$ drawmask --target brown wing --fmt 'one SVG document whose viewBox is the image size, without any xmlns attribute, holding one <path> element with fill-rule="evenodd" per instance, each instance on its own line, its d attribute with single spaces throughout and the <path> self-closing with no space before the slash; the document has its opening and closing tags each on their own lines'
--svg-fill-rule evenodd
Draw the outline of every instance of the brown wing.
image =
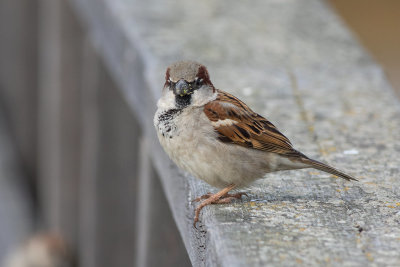
<svg viewBox="0 0 400 267">
<path fill-rule="evenodd" d="M 219 136 L 219 140 L 226 143 L 230 143 L 265 151 L 281 154 L 287 156 L 299 156 L 300 153 L 293 148 L 291 143 L 288 138 L 278 131 L 274 125 L 266 119 L 253 111 L 245 104 L 237 98 L 225 92 L 218 90 L 218 97 L 213 101 L 205 105 L 204 112 L 212 123 Z"/>
</svg>

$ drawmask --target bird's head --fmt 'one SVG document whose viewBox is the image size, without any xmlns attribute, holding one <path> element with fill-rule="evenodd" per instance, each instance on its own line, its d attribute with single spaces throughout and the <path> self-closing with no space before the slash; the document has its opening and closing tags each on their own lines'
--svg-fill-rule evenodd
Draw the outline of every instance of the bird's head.
<svg viewBox="0 0 400 267">
<path fill-rule="evenodd" d="M 200 106 L 210 101 L 214 95 L 216 90 L 210 80 L 208 72 L 205 66 L 193 61 L 179 61 L 170 65 L 167 69 L 165 77 L 165 82 L 162 99 L 168 102 L 174 102 L 175 108 L 181 109 L 190 105 L 195 106 Z"/>
</svg>

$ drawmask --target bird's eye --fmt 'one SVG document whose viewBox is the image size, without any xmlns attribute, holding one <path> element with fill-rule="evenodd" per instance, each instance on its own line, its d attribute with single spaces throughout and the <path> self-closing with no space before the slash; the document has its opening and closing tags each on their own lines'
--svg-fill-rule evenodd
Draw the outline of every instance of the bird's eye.
<svg viewBox="0 0 400 267">
<path fill-rule="evenodd" d="M 197 78 L 195 81 L 195 85 L 197 88 L 201 87 L 203 83 L 203 79 Z"/>
</svg>

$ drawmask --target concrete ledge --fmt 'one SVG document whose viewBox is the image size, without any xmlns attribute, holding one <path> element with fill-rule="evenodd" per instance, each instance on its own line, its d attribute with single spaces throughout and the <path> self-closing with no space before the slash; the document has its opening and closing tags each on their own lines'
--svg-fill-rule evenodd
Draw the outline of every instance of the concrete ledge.
<svg viewBox="0 0 400 267">
<path fill-rule="evenodd" d="M 400 171 L 400 106 L 380 67 L 376 65 L 326 3 L 318 0 L 253 1 L 249 4 L 227 1 L 190 2 L 181 0 L 172 2 L 152 0 L 145 1 L 101 0 L 71 0 L 87 27 L 89 33 L 140 123 L 148 142 L 152 160 L 160 177 L 174 217 L 193 265 L 242 266 L 286 265 L 328 265 L 343 266 L 366 265 L 400 265 L 400 230 L 398 226 L 400 210 L 400 182 L 398 178 Z M 358 183 L 345 182 L 313 170 L 283 172 L 269 175 L 247 189 L 251 199 L 229 205 L 209 207 L 203 210 L 201 230 L 197 231 L 192 226 L 194 206 L 188 200 L 214 189 L 203 183 L 182 173 L 171 163 L 158 144 L 152 124 L 155 102 L 161 91 L 165 67 L 171 62 L 183 58 L 195 59 L 207 65 L 215 85 L 240 97 L 256 111 L 274 122 L 292 141 L 296 148 L 308 155 L 323 160 L 360 178 Z"/>
</svg>

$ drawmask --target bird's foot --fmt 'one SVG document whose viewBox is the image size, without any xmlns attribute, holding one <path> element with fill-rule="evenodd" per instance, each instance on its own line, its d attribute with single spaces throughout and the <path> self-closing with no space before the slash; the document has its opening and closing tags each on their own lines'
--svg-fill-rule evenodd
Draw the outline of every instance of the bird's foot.
<svg viewBox="0 0 400 267">
<path fill-rule="evenodd" d="M 243 192 L 238 192 L 240 193 L 230 194 L 228 193 L 220 198 L 221 199 L 230 198 L 239 199 L 243 196 L 249 197 L 247 193 Z M 209 193 L 206 194 L 196 198 L 193 200 L 191 201 L 194 202 L 198 202 L 202 200 L 207 199 L 214 195 L 215 194 Z M 219 203 L 211 203 L 214 204 L 221 204 Z"/>
<path fill-rule="evenodd" d="M 209 192 L 207 194 L 203 195 L 192 200 L 191 202 L 198 202 L 202 200 L 210 198 L 213 194 Z"/>
<path fill-rule="evenodd" d="M 227 193 L 235 187 L 234 185 L 230 185 L 219 192 L 214 194 L 208 193 L 194 200 L 193 201 L 197 202 L 201 200 L 203 200 L 198 206 L 195 210 L 194 227 L 197 228 L 195 224 L 199 221 L 200 211 L 206 206 L 212 204 L 225 204 L 229 203 L 235 199 L 239 199 L 244 195 L 248 197 L 247 193 L 242 192 L 233 194 L 231 194 Z"/>
</svg>

